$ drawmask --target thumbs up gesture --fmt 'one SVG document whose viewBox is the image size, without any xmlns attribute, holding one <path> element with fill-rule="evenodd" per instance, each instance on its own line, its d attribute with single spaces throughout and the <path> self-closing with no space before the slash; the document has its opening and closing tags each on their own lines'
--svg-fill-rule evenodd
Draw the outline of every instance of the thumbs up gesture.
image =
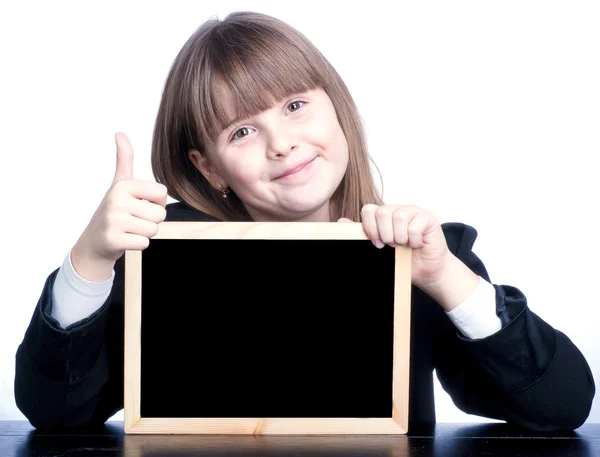
<svg viewBox="0 0 600 457">
<path fill-rule="evenodd" d="M 116 169 L 112 184 L 95 212 L 86 228 L 71 251 L 71 262 L 76 272 L 82 277 L 90 281 L 102 281 L 110 278 L 115 262 L 124 254 L 125 250 L 142 250 L 148 247 L 150 238 L 157 234 L 159 223 L 165 220 L 166 215 L 167 187 L 159 183 L 133 179 L 133 149 L 129 140 L 125 134 L 117 133 L 115 137 L 117 149 L 117 158 Z"/>
</svg>

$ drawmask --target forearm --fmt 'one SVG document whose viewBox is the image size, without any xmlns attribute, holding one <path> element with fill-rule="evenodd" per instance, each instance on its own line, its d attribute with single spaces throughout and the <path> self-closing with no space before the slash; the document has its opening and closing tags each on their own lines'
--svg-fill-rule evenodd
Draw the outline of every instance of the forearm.
<svg viewBox="0 0 600 457">
<path fill-rule="evenodd" d="M 99 282 L 89 281 L 81 277 L 75 270 L 71 261 L 72 256 L 69 252 L 64 260 L 63 264 L 56 276 L 52 291 L 53 302 L 51 312 L 51 316 L 56 319 L 62 328 L 66 329 L 71 325 L 91 315 L 101 307 L 106 301 L 110 294 L 114 279 L 114 269 L 109 279 Z"/>
<path fill-rule="evenodd" d="M 431 297 L 447 312 L 451 311 L 467 299 L 477 287 L 479 280 L 479 276 L 475 273 L 459 259 L 451 253 L 448 253 L 447 261 L 443 270 L 435 279 L 423 284 L 418 284 L 420 288 Z"/>
<path fill-rule="evenodd" d="M 590 368 L 582 354 L 566 335 L 554 329 L 526 307 L 506 328 L 484 340 L 474 341 L 462 339 L 463 346 L 495 385 L 499 391 L 493 399 L 507 421 L 527 428 L 543 431 L 572 430 L 580 426 L 587 419 L 595 392 L 595 385 Z M 482 392 L 485 397 L 490 392 Z"/>
<path fill-rule="evenodd" d="M 25 344 L 21 344 L 17 350 L 15 371 L 14 392 L 16 405 L 35 428 L 40 429 L 62 429 L 92 425 L 101 425 L 123 406 L 116 406 L 114 410 L 107 411 L 106 406 L 113 404 L 107 394 L 108 366 L 105 362 L 106 356 L 102 350 L 97 363 L 85 377 L 76 382 L 71 383 L 52 379 L 39 372 L 36 363 L 29 358 Z"/>
<path fill-rule="evenodd" d="M 522 427 L 546 431 L 575 429 L 585 421 L 590 410 L 595 391 L 595 386 L 591 371 L 583 355 L 569 339 L 540 318 L 529 309 L 526 298 L 520 290 L 511 286 L 494 284 L 496 315 L 502 320 L 502 329 L 484 338 L 474 339 L 463 337 L 446 314 L 435 327 L 434 355 L 436 372 L 444 389 L 450 393 L 455 404 L 464 411 L 473 414 L 501 419 Z M 456 223 L 450 223 L 443 226 L 452 253 L 477 275 L 491 284 L 491 280 L 484 265 L 472 250 L 477 233 L 472 227 Z M 448 308 L 461 301 L 460 293 L 454 297 L 448 296 L 452 289 L 447 286 L 429 290 L 429 299 L 434 296 Z M 469 274 L 461 275 L 462 266 L 458 265 L 447 277 L 453 277 L 463 295 L 468 295 Z"/>
<path fill-rule="evenodd" d="M 15 399 L 18 407 L 36 428 L 56 428 L 83 425 L 97 417 L 97 405 L 100 400 L 108 374 L 108 364 L 105 341 L 105 331 L 108 314 L 106 307 L 80 322 L 67 331 L 61 328 L 51 316 L 49 311 L 52 307 L 52 291 L 58 269 L 48 277 L 24 338 L 17 351 L 15 373 Z"/>
<path fill-rule="evenodd" d="M 595 392 L 595 385 L 591 371 L 584 357 L 567 336 L 557 331 L 556 336 L 556 351 L 552 362 L 544 374 L 537 380 L 527 387 L 516 391 L 507 397 L 512 407 L 507 409 L 507 419 L 518 424 L 523 424 L 527 427 L 542 431 L 574 430 L 585 422 L 590 412 Z"/>
<path fill-rule="evenodd" d="M 459 305 L 446 314 L 461 333 L 471 339 L 482 339 L 490 336 L 502 329 L 502 322 L 496 311 L 496 291 L 493 285 L 481 277 L 478 277 L 478 285 L 471 295 Z"/>
<path fill-rule="evenodd" d="M 506 309 L 510 320 L 501 330 L 486 338 L 475 340 L 464 338 L 453 329 L 449 321 L 444 325 L 445 343 L 438 346 L 440 352 L 437 357 L 437 372 L 444 380 L 448 391 L 452 391 L 453 399 L 464 411 L 489 417 L 497 417 L 519 426 L 540 431 L 572 430 L 580 426 L 588 417 L 595 391 L 595 386 L 591 371 L 584 357 L 574 344 L 563 334 L 552 327 L 529 309 L 524 296 L 516 287 L 495 285 L 498 309 Z"/>
</svg>

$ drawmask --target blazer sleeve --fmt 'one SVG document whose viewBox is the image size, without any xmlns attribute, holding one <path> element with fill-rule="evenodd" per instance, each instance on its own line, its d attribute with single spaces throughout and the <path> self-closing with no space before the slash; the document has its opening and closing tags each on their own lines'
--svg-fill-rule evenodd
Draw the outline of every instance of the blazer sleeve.
<svg viewBox="0 0 600 457">
<path fill-rule="evenodd" d="M 59 429 L 102 424 L 123 407 L 123 360 L 122 351 L 123 333 L 124 255 L 115 264 L 115 277 L 111 293 L 103 306 L 90 316 L 64 329 L 51 316 L 53 302 L 52 289 L 58 269 L 49 275 L 44 285 L 43 290 L 23 339 L 17 350 L 16 357 L 14 388 L 16 404 L 33 426 L 39 429 Z"/>
<path fill-rule="evenodd" d="M 89 317 L 62 329 L 57 321 L 51 317 L 53 302 L 52 290 L 58 269 L 48 276 L 23 339 L 17 350 L 14 387 L 16 404 L 33 426 L 39 429 L 58 429 L 100 425 L 123 408 L 124 368 L 124 298 L 125 254 L 115 264 L 115 275 L 110 295 L 102 306 Z M 167 214 L 164 221 L 213 221 L 217 219 L 192 209 L 180 201 L 166 205 Z"/>
<path fill-rule="evenodd" d="M 434 362 L 437 375 L 441 385 L 449 394 L 457 407 L 467 413 L 498 419 L 529 429 L 540 431 L 572 430 L 582 425 L 588 417 L 595 392 L 595 384 L 589 365 L 580 351 L 565 334 L 555 329 L 530 310 L 525 295 L 516 287 L 493 284 L 496 291 L 496 311 L 502 322 L 502 330 L 483 339 L 472 340 L 462 335 L 445 315 L 438 320 L 438 327 L 434 332 Z M 471 249 L 478 235 L 473 227 L 460 223 L 442 223 L 449 249 L 473 271 L 487 281 L 491 281 L 484 265 Z"/>
</svg>

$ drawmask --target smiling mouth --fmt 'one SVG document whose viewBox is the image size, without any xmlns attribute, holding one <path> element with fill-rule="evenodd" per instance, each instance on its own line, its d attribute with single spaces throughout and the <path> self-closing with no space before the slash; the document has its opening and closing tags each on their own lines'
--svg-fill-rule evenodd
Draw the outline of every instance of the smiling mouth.
<svg viewBox="0 0 600 457">
<path fill-rule="evenodd" d="M 316 155 L 314 158 L 290 170 L 281 175 L 276 177 L 275 179 L 279 179 L 287 177 L 299 172 L 311 164 L 316 158 Z"/>
</svg>

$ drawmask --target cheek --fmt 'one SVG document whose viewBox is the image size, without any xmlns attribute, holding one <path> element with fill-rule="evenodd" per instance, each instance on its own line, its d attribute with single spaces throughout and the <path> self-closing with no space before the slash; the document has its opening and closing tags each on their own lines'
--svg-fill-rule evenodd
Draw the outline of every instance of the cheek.
<svg viewBox="0 0 600 457">
<path fill-rule="evenodd" d="M 238 188 L 238 192 L 253 186 L 257 181 L 262 179 L 262 175 L 264 172 L 262 165 L 250 148 L 243 148 L 245 149 L 235 151 L 235 154 L 231 154 L 223 163 L 229 183 L 236 183 L 234 186 Z"/>
<path fill-rule="evenodd" d="M 326 133 L 326 146 L 331 153 L 342 159 L 348 156 L 348 146 L 346 138 L 343 131 L 336 118 L 329 123 Z"/>
<path fill-rule="evenodd" d="M 340 125 L 335 111 L 332 105 L 330 109 L 325 111 L 320 118 L 315 124 L 315 129 L 322 147 L 331 155 L 333 154 L 342 159 L 348 155 L 348 147 L 346 138 Z"/>
</svg>

